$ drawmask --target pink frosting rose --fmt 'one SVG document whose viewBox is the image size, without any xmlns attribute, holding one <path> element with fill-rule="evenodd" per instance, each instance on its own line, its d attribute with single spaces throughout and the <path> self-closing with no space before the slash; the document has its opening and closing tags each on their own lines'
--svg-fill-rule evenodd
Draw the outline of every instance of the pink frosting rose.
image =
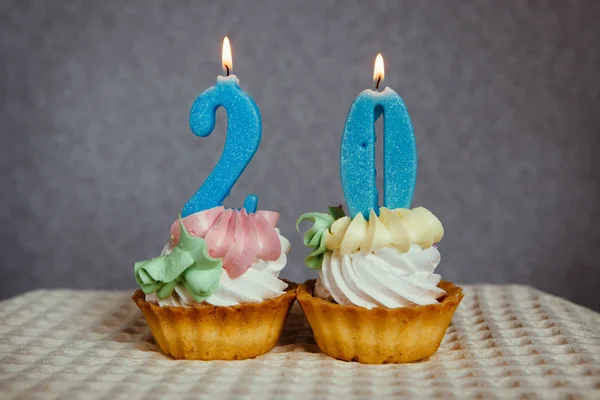
<svg viewBox="0 0 600 400">
<path fill-rule="evenodd" d="M 263 210 L 248 214 L 245 209 L 238 210 L 234 209 L 226 209 L 221 206 L 190 215 L 182 219 L 184 226 L 191 236 L 204 238 L 207 244 L 209 256 L 222 258 L 224 268 L 232 279 L 238 277 L 247 271 L 257 259 L 269 261 L 276 261 L 281 255 L 281 244 L 278 234 L 275 229 L 280 214 L 276 212 Z M 179 222 L 175 221 L 171 228 L 172 245 L 176 246 L 179 240 L 180 232 Z"/>
</svg>

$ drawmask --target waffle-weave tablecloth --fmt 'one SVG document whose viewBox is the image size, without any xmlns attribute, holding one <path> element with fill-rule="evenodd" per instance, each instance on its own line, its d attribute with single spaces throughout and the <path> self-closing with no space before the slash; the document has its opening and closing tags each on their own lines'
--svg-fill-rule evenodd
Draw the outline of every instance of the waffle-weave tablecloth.
<svg viewBox="0 0 600 400">
<path fill-rule="evenodd" d="M 256 359 L 237 361 L 177 361 L 163 356 L 150 334 L 142 315 L 131 299 L 132 292 L 45 290 L 31 292 L 0 302 L 0 399 L 204 399 L 310 399 L 461 398 L 579 398 L 600 399 L 600 314 L 527 286 L 511 285 L 504 286 L 478 285 L 464 287 L 466 295 L 437 353 L 422 362 L 399 365 L 366 365 L 335 360 L 321 353 L 311 337 L 311 331 L 297 303 L 293 308 L 278 346 L 269 353 Z"/>
</svg>

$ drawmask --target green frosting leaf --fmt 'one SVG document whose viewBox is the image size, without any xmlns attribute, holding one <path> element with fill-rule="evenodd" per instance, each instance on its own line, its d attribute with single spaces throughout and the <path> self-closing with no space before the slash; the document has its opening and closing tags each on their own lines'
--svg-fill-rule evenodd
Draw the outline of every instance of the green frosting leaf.
<svg viewBox="0 0 600 400">
<path fill-rule="evenodd" d="M 303 237 L 304 245 L 313 249 L 305 259 L 306 264 L 309 268 L 316 269 L 320 269 L 325 255 L 328 250 L 325 245 L 325 234 L 336 219 L 330 214 L 313 212 L 304 214 L 297 219 L 296 228 L 299 232 L 299 225 L 302 221 L 307 220 L 312 221 L 313 225 L 310 229 L 306 231 Z"/>
<path fill-rule="evenodd" d="M 204 301 L 215 292 L 218 286 L 222 268 L 222 259 L 211 257 L 208 253 L 206 242 L 203 238 L 190 236 L 180 219 L 180 241 L 170 254 L 157 257 L 148 261 L 135 262 L 134 273 L 136 281 L 145 294 L 155 293 L 160 300 L 170 296 L 177 283 L 182 283 L 194 299 L 199 302 Z"/>
</svg>

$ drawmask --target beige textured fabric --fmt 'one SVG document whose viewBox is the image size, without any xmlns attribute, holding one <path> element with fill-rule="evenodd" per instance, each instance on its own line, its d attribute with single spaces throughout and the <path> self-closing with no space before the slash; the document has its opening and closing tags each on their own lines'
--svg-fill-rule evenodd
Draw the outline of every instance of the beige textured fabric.
<svg viewBox="0 0 600 400">
<path fill-rule="evenodd" d="M 311 338 L 311 332 L 296 304 L 293 310 L 279 345 L 268 354 L 252 360 L 238 361 L 174 361 L 162 355 L 151 337 L 141 314 L 131 299 L 132 292 L 65 291 L 34 291 L 0 303 L 0 399 L 185 399 L 297 399 L 436 398 L 600 398 L 600 315 L 564 300 L 524 286 L 487 286 L 465 286 L 465 296 L 438 352 L 423 362 L 400 365 L 366 365 L 338 361 L 321 354 Z"/>
</svg>

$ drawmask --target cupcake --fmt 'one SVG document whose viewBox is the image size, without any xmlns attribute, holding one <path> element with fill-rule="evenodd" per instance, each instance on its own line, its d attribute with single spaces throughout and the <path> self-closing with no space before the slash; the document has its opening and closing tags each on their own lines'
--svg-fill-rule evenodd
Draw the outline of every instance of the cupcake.
<svg viewBox="0 0 600 400">
<path fill-rule="evenodd" d="M 360 212 L 353 218 L 346 216 L 341 207 L 330 207 L 330 213 L 308 213 L 299 217 L 298 224 L 307 219 L 314 224 L 304 235 L 304 244 L 312 249 L 306 260 L 308 267 L 318 270 L 318 280 L 305 282 L 297 291 L 297 298 L 312 328 L 316 342 L 323 352 L 338 359 L 372 364 L 413 362 L 428 357 L 437 350 L 463 296 L 462 289 L 449 282 L 444 281 L 434 271 L 441 259 L 436 243 L 442 239 L 444 232 L 441 222 L 423 206 L 412 209 L 397 209 L 379 208 L 379 216 L 371 209 L 368 221 Z"/>
<path fill-rule="evenodd" d="M 143 313 L 160 348 L 165 354 L 177 359 L 228 360 L 252 358 L 267 352 L 274 347 L 281 333 L 287 315 L 295 299 L 295 286 L 279 279 L 279 273 L 286 264 L 290 245 L 276 227 L 279 216 L 277 212 L 263 211 L 248 213 L 244 210 L 226 209 L 222 206 L 189 215 L 172 223 L 170 239 L 158 258 L 135 263 L 135 278 L 141 289 L 132 298 Z"/>
</svg>

